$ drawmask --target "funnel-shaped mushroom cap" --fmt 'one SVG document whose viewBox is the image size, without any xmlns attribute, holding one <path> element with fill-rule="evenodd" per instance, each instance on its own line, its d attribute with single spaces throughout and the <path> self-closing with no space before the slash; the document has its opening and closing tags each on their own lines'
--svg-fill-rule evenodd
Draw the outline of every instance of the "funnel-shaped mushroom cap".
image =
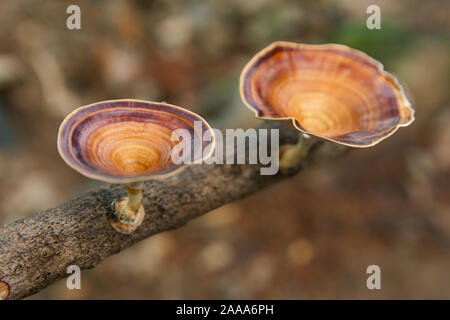
<svg viewBox="0 0 450 320">
<path fill-rule="evenodd" d="M 246 105 L 254 111 L 258 117 L 271 120 L 292 119 L 296 128 L 303 132 L 346 145 L 357 147 L 366 147 L 374 145 L 392 134 L 401 126 L 408 126 L 414 119 L 414 112 L 401 87 L 395 78 L 383 70 L 382 64 L 361 52 L 346 46 L 334 44 L 318 45 L 308 45 L 285 42 L 276 42 L 260 52 L 247 64 L 241 75 L 241 95 Z"/>
<path fill-rule="evenodd" d="M 88 177 L 113 183 L 126 183 L 161 178 L 173 174 L 185 166 L 184 164 L 174 164 L 171 155 L 172 149 L 178 142 L 171 139 L 173 132 L 177 129 L 185 129 L 189 132 L 192 154 L 190 159 L 193 163 L 211 155 L 214 145 L 214 135 L 208 123 L 199 116 L 189 111 L 179 107 L 163 103 L 158 103 L 134 100 L 113 100 L 101 102 L 78 108 L 68 115 L 62 123 L 59 130 L 57 144 L 60 155 L 71 167 Z M 212 142 L 202 138 L 205 131 L 211 131 Z"/>
</svg>

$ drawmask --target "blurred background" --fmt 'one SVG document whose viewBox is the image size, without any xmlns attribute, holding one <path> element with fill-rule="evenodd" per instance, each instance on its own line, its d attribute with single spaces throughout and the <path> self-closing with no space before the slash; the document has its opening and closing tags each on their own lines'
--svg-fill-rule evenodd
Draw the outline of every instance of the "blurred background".
<svg viewBox="0 0 450 320">
<path fill-rule="evenodd" d="M 300 174 L 250 197 L 215 210 L 179 229 L 154 236 L 106 260 L 95 269 L 82 272 L 82 290 L 68 291 L 63 280 L 32 297 L 43 299 L 141 299 L 217 299 L 442 298 L 450 299 L 450 103 L 449 94 L 450 2 L 446 0 L 351 1 L 191 0 L 110 1 L 4 0 L 0 2 L 0 200 L 0 224 L 5 224 L 57 205 L 101 185 L 78 174 L 63 163 L 56 151 L 56 136 L 59 124 L 66 114 L 79 106 L 102 100 L 130 98 L 170 102 L 201 114 L 216 128 L 252 127 L 260 123 L 240 100 L 238 86 L 240 70 L 254 54 L 276 40 L 310 43 L 342 43 L 361 50 L 384 63 L 386 69 L 399 77 L 416 111 L 416 122 L 373 148 L 353 151 L 346 157 Z M 381 290 L 366 289 L 366 267 L 372 264 L 381 266 Z M 375 3 L 381 7 L 381 30 L 366 29 L 367 7 Z M 66 9 L 72 3 L 81 7 L 81 30 L 68 30 Z"/>
</svg>

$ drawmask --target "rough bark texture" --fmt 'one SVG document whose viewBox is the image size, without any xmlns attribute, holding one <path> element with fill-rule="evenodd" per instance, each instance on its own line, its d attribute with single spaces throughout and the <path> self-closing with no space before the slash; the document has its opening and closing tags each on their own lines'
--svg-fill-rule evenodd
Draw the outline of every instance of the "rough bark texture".
<svg viewBox="0 0 450 320">
<path fill-rule="evenodd" d="M 147 181 L 144 186 L 144 198 L 143 203 L 146 213 L 145 221 L 132 235 L 122 235 L 113 230 L 107 219 L 111 202 L 116 199 L 126 195 L 126 188 L 122 185 L 112 185 L 89 193 L 77 199 L 69 201 L 58 207 L 41 212 L 29 218 L 19 220 L 0 229 L 0 282 L 4 296 L 9 288 L 7 299 L 19 299 L 32 295 L 67 275 L 66 268 L 70 265 L 76 264 L 83 269 L 93 268 L 105 258 L 121 251 L 139 241 L 157 233 L 182 226 L 190 220 L 222 205 L 250 194 L 287 176 L 285 175 L 261 176 L 259 165 L 207 165 L 203 164 L 189 167 L 176 176 L 163 180 Z M 293 173 L 311 164 L 332 158 L 346 150 L 331 143 L 318 143 L 311 149 L 306 158 Z M 296 143 L 297 133 L 276 123 L 269 123 L 265 128 L 280 128 L 280 144 Z"/>
</svg>

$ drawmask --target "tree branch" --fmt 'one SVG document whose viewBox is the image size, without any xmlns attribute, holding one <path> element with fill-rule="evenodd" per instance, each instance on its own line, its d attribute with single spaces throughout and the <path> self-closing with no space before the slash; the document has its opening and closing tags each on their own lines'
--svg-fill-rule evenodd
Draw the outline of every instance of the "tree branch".
<svg viewBox="0 0 450 320">
<path fill-rule="evenodd" d="M 141 240 L 161 232 L 182 226 L 190 220 L 234 200 L 244 197 L 286 177 L 279 173 L 273 176 L 261 176 L 259 165 L 209 165 L 204 164 L 191 166 L 179 174 L 164 180 L 149 181 L 145 183 L 143 204 L 146 212 L 145 220 L 132 235 L 122 235 L 113 230 L 108 221 L 107 216 L 112 201 L 126 195 L 126 188 L 122 185 L 111 185 L 89 193 L 77 199 L 69 201 L 58 207 L 41 212 L 29 218 L 19 220 L 0 229 L 0 295 L 10 299 L 19 299 L 32 295 L 67 275 L 66 268 L 70 265 L 76 264 L 83 269 L 93 268 L 108 256 L 119 252 Z M 296 171 L 314 163 L 333 158 L 342 153 L 346 149 L 331 143 L 319 143 L 314 146 Z M 280 129 L 280 144 L 295 143 L 298 133 L 272 121 L 263 127 L 271 129 L 276 128 Z"/>
</svg>

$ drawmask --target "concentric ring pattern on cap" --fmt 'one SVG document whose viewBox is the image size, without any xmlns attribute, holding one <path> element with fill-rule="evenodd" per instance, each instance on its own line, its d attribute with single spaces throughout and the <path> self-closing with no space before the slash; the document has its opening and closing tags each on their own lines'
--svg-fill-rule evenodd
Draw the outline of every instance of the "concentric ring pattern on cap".
<svg viewBox="0 0 450 320">
<path fill-rule="evenodd" d="M 214 147 L 214 134 L 208 123 L 198 115 L 182 108 L 168 104 L 126 99 L 99 102 L 76 109 L 64 119 L 59 129 L 57 145 L 61 157 L 73 168 L 82 174 L 88 177 L 113 183 L 125 183 L 153 179 L 164 178 L 177 172 L 187 165 L 183 164 L 174 164 L 171 158 L 172 148 L 178 143 L 170 140 L 175 129 L 186 129 L 191 138 L 191 161 L 198 161 L 211 155 Z M 208 141 L 202 138 L 205 131 L 210 131 L 212 139 Z"/>
</svg>

